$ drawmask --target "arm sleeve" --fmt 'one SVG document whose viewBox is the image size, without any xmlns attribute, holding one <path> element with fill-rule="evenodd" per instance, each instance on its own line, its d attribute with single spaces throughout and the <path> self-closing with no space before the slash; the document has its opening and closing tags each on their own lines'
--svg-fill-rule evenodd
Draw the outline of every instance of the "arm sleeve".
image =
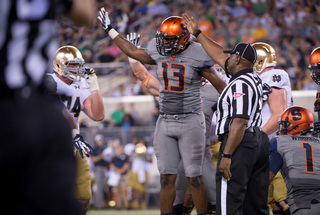
<svg viewBox="0 0 320 215">
<path fill-rule="evenodd" d="M 272 138 L 270 141 L 270 153 L 269 157 L 270 167 L 269 171 L 270 171 L 275 175 L 281 168 L 283 164 L 283 160 L 280 154 L 278 153 L 277 148 L 277 142 L 276 138 Z"/>
</svg>

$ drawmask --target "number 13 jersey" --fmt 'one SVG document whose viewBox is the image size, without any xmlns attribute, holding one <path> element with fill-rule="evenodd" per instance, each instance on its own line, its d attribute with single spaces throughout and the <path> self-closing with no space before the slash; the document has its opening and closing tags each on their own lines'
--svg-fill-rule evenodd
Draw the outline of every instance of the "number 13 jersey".
<svg viewBox="0 0 320 215">
<path fill-rule="evenodd" d="M 160 113 L 171 114 L 175 114 L 190 113 L 195 111 L 201 109 L 202 105 L 200 94 L 201 78 L 203 69 L 214 65 L 214 61 L 208 56 L 200 44 L 192 41 L 190 43 L 185 50 L 175 55 L 167 56 L 163 56 L 158 53 L 156 46 L 156 39 L 152 39 L 147 45 L 146 52 L 157 64 L 157 75 L 160 82 L 159 98 L 160 108 Z"/>
</svg>

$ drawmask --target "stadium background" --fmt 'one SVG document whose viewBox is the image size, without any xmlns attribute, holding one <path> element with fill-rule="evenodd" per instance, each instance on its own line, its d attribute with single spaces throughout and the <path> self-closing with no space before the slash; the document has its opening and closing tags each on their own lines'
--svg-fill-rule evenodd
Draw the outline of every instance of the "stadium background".
<svg viewBox="0 0 320 215">
<path fill-rule="evenodd" d="M 240 41 L 252 43 L 258 41 L 267 42 L 275 48 L 278 63 L 277 68 L 281 68 L 287 71 L 290 77 L 293 93 L 293 101 L 295 105 L 301 105 L 313 112 L 316 120 L 318 115 L 314 112 L 313 104 L 315 100 L 317 86 L 312 80 L 308 69 L 309 55 L 314 48 L 320 46 L 320 0 L 246 0 L 241 1 L 223 0 L 204 0 L 200 1 L 190 0 L 97 0 L 97 17 L 99 8 L 104 7 L 109 13 L 111 22 L 121 35 L 125 36 L 129 32 L 136 32 L 141 34 L 141 46 L 145 47 L 148 41 L 153 38 L 161 23 L 167 17 L 173 15 L 181 15 L 184 11 L 197 19 L 203 32 L 226 48 L 231 48 Z M 91 144 L 96 134 L 104 134 L 106 144 L 118 139 L 124 146 L 129 141 L 128 137 L 119 135 L 121 127 L 113 126 L 110 119 L 111 114 L 120 102 L 124 104 L 125 112 L 135 114 L 134 135 L 144 138 L 148 145 L 152 145 L 154 124 L 156 118 L 157 104 L 156 99 L 147 93 L 136 80 L 130 69 L 127 58 L 104 32 L 97 19 L 92 28 L 74 26 L 69 20 L 60 17 L 56 20 L 60 27 L 59 34 L 61 45 L 72 45 L 77 47 L 82 53 L 88 67 L 93 67 L 97 74 L 105 106 L 106 119 L 98 124 L 81 115 L 81 132 Z M 147 66 L 151 74 L 155 75 L 154 66 Z M 119 94 L 120 88 L 124 88 L 124 94 Z M 151 192 L 158 193 L 158 187 Z"/>
</svg>

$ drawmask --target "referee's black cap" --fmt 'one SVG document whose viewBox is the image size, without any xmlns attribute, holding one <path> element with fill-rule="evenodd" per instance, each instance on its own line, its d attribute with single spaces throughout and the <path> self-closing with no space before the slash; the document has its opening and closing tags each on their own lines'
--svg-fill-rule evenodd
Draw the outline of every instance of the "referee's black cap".
<svg viewBox="0 0 320 215">
<path fill-rule="evenodd" d="M 255 63 L 257 58 L 256 50 L 255 49 L 252 45 L 248 43 L 245 43 L 241 42 L 243 43 L 239 43 L 231 50 L 225 50 L 224 53 L 236 54 L 244 58 L 253 63 Z"/>
</svg>

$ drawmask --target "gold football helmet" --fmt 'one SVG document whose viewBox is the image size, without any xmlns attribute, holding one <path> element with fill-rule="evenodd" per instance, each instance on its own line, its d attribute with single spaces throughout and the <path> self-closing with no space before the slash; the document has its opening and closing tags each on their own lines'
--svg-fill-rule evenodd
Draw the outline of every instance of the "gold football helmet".
<svg viewBox="0 0 320 215">
<path fill-rule="evenodd" d="M 53 66 L 55 72 L 73 81 L 80 80 L 80 77 L 83 77 L 85 74 L 83 67 L 84 63 L 85 63 L 81 53 L 76 47 L 72 46 L 63 46 L 58 49 L 55 55 Z M 78 67 L 70 67 L 73 65 L 78 65 Z"/>
<path fill-rule="evenodd" d="M 262 72 L 265 68 L 273 66 L 276 66 L 276 57 L 274 48 L 270 45 L 266 43 L 261 42 L 257 42 L 252 44 L 252 45 L 256 50 L 257 56 L 257 60 L 255 64 L 254 63 L 254 67 L 257 73 L 258 73 Z"/>
<path fill-rule="evenodd" d="M 138 157 L 142 157 L 146 152 L 146 147 L 143 143 L 139 142 L 141 143 L 137 143 L 135 149 L 135 153 L 136 153 Z"/>
</svg>

